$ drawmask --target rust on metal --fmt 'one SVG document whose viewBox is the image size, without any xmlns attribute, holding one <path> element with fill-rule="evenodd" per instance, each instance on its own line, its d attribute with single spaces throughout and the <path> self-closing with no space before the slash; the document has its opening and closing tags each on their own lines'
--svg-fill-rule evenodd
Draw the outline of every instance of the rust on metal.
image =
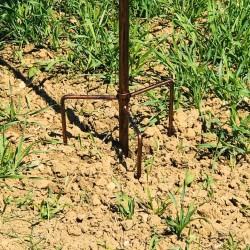
<svg viewBox="0 0 250 250">
<path fill-rule="evenodd" d="M 63 142 L 67 145 L 67 133 L 66 116 L 65 101 L 68 100 L 108 100 L 118 100 L 119 104 L 119 143 L 121 148 L 123 152 L 127 158 L 129 150 L 128 135 L 128 126 L 130 122 L 135 131 L 137 135 L 138 144 L 137 155 L 137 171 L 136 178 L 140 179 L 141 175 L 142 155 L 142 136 L 137 126 L 134 122 L 129 112 L 129 104 L 130 98 L 138 95 L 153 89 L 168 85 L 170 90 L 169 93 L 169 122 L 168 135 L 171 136 L 173 131 L 173 114 L 174 92 L 174 82 L 171 78 L 163 82 L 154 84 L 131 93 L 129 91 L 129 0 L 119 0 L 119 89 L 117 95 L 66 95 L 61 98 L 61 108 L 62 126 Z"/>
<path fill-rule="evenodd" d="M 129 152 L 128 139 L 128 119 L 126 115 L 123 115 L 123 109 L 128 108 L 129 102 L 129 98 L 126 96 L 129 92 L 129 0 L 120 0 L 119 3 L 119 93 L 120 97 L 125 96 L 124 98 L 119 98 L 119 142 L 125 156 L 127 157 Z"/>
</svg>

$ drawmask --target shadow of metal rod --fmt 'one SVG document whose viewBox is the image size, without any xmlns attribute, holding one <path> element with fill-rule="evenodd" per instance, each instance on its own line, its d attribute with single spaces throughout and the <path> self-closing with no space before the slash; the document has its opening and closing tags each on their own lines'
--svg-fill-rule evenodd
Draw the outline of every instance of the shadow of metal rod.
<svg viewBox="0 0 250 250">
<path fill-rule="evenodd" d="M 170 91 L 169 92 L 169 123 L 168 136 L 171 136 L 173 131 L 173 112 L 174 94 L 174 83 L 173 79 L 169 79 L 163 82 L 154 84 L 148 87 L 146 87 L 137 91 L 130 93 L 129 94 L 130 97 L 133 97 L 140 94 L 156 88 L 164 86 L 169 84 Z"/>
<path fill-rule="evenodd" d="M 136 131 L 138 142 L 137 159 L 137 173 L 135 177 L 138 179 L 141 177 L 141 170 L 142 154 L 142 136 L 140 131 L 135 123 L 132 118 L 129 112 L 128 111 L 126 105 L 123 110 L 123 111 L 126 115 L 128 117 L 129 121 L 134 129 L 135 133 Z"/>
<path fill-rule="evenodd" d="M 62 126 L 63 140 L 64 144 L 67 144 L 67 135 L 66 120 L 65 103 L 66 100 L 71 100 L 75 99 L 88 100 L 93 99 L 98 100 L 116 100 L 117 98 L 117 96 L 113 95 L 66 95 L 61 98 L 61 112 Z"/>
</svg>

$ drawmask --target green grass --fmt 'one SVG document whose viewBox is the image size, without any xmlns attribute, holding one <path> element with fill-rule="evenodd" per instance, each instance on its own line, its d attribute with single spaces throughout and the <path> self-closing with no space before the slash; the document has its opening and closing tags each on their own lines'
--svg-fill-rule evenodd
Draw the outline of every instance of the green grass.
<svg viewBox="0 0 250 250">
<path fill-rule="evenodd" d="M 8 1 L 0 5 L 0 16 L 3 20 L 0 25 L 1 41 L 2 46 L 6 41 L 18 44 L 21 48 L 26 44 L 33 43 L 37 46 L 48 46 L 53 50 L 61 49 L 65 56 L 54 61 L 52 65 L 64 64 L 69 68 L 80 69 L 86 74 L 96 74 L 108 81 L 114 82 L 118 67 L 118 4 L 113 1 L 83 1 L 69 0 L 60 2 L 56 1 L 30 1 L 24 0 L 19 2 Z M 134 0 L 131 9 L 135 11 L 132 18 L 136 20 L 135 25 L 131 26 L 131 57 L 130 62 L 137 66 L 130 70 L 137 72 L 149 58 L 149 54 L 146 50 L 144 58 L 138 56 L 144 46 L 141 41 L 145 39 L 149 31 L 142 28 L 140 18 L 135 18 L 134 15 L 150 17 L 155 11 L 156 2 L 152 1 L 143 1 L 139 4 Z"/>
<path fill-rule="evenodd" d="M 132 219 L 134 215 L 135 209 L 135 203 L 134 198 L 128 195 L 123 191 L 122 187 L 118 181 L 118 180 L 114 178 L 114 182 L 115 182 L 119 190 L 116 194 L 117 207 L 119 212 L 121 216 L 127 219 Z"/>
<path fill-rule="evenodd" d="M 131 76 L 135 76 L 142 73 L 149 61 L 155 65 L 162 64 L 166 66 L 167 75 L 172 75 L 175 79 L 177 84 L 176 91 L 176 105 L 191 103 L 201 110 L 203 98 L 207 92 L 213 92 L 222 99 L 232 104 L 240 105 L 244 98 L 249 98 L 250 62 L 248 55 L 250 38 L 249 34 L 250 26 L 249 18 L 250 8 L 250 0 L 244 0 L 239 3 L 235 0 L 217 2 L 213 0 L 196 2 L 192 0 L 150 1 L 145 0 L 141 1 L 131 1 L 130 54 Z M 61 49 L 64 55 L 52 62 L 51 67 L 64 63 L 68 68 L 81 69 L 84 74 L 97 74 L 106 80 L 115 82 L 118 68 L 118 16 L 117 9 L 119 4 L 115 1 L 85 1 L 67 0 L 61 2 L 55 1 L 31 1 L 23 0 L 21 1 L 6 1 L 0 5 L 0 16 L 3 21 L 0 25 L 1 41 L 2 45 L 7 42 L 17 43 L 21 47 L 28 43 L 34 43 L 38 46 L 48 46 L 53 50 Z M 174 28 L 167 33 L 151 37 L 149 35 L 150 31 L 159 21 L 165 25 L 170 25 Z M 191 98 L 185 99 L 183 95 L 183 87 L 189 88 L 187 95 Z"/>
<path fill-rule="evenodd" d="M 168 208 L 171 203 L 172 205 L 172 202 L 169 196 L 167 198 L 163 198 L 156 195 L 155 197 L 152 197 L 151 191 L 149 186 L 147 187 L 147 191 L 148 199 L 146 200 L 142 200 L 144 199 L 139 198 L 140 202 L 139 201 L 140 206 L 144 208 L 146 212 L 152 211 L 155 214 L 159 216 L 162 216 Z"/>
<path fill-rule="evenodd" d="M 42 219 L 46 219 L 49 220 L 56 216 L 57 214 L 61 213 L 66 206 L 68 206 L 70 205 L 66 202 L 61 202 L 60 199 L 61 195 L 60 191 L 57 195 L 54 195 L 52 191 L 48 188 L 48 194 L 46 198 L 47 199 L 42 200 L 42 202 L 38 205 L 37 206 L 39 213 L 38 217 Z"/>
<path fill-rule="evenodd" d="M 25 104 L 27 105 L 22 105 L 20 96 L 16 97 L 15 97 L 11 95 L 6 98 L 10 100 L 7 103 L 1 102 L 0 117 L 0 131 L 1 131 L 11 126 L 19 124 L 20 126 L 24 126 L 36 125 L 41 126 L 42 124 L 34 122 L 29 122 L 29 118 L 36 115 L 40 114 L 44 112 L 51 107 L 49 106 L 36 110 L 35 110 L 31 107 L 30 100 L 28 95 L 25 96 Z M 10 86 L 10 89 L 12 89 L 12 86 Z"/>
<path fill-rule="evenodd" d="M 158 236 L 156 231 L 154 231 L 150 240 L 148 249 L 151 250 L 157 250 L 157 245 L 162 239 Z"/>
<path fill-rule="evenodd" d="M 33 146 L 38 142 L 34 142 L 27 144 L 29 145 L 24 145 L 25 139 L 26 138 L 22 135 L 19 140 L 18 144 L 16 147 L 8 140 L 3 131 L 3 133 L 0 137 L 0 178 L 22 178 L 24 177 L 20 174 L 25 170 L 27 170 L 32 168 L 36 166 L 36 164 L 32 163 L 32 162 L 28 164 L 25 160 L 27 156 L 33 153 L 36 151 L 32 151 Z"/>
<path fill-rule="evenodd" d="M 33 110 L 30 103 L 29 97 L 27 94 L 25 97 L 25 105 L 23 105 L 20 97 L 16 98 L 12 96 L 12 86 L 10 84 L 10 96 L 5 97 L 10 101 L 6 103 L 1 102 L 0 115 L 0 179 L 11 178 L 24 178 L 23 172 L 31 169 L 37 166 L 37 163 L 32 162 L 28 157 L 33 154 L 36 154 L 42 151 L 34 150 L 34 147 L 41 141 L 37 140 L 31 142 L 27 140 L 27 138 L 25 134 L 27 127 L 34 126 L 41 126 L 41 124 L 36 122 L 29 122 L 29 118 L 33 116 L 37 115 L 45 111 L 51 107 L 47 106 L 38 110 Z M 11 127 L 15 126 L 20 132 L 20 136 L 17 138 L 12 138 L 10 133 Z M 50 144 L 52 142 L 46 141 Z"/>
<path fill-rule="evenodd" d="M 141 76 L 158 81 L 165 77 L 172 77 L 175 81 L 175 108 L 198 108 L 203 126 L 202 134 L 203 140 L 208 133 L 214 135 L 215 141 L 207 140 L 197 145 L 198 153 L 207 152 L 211 158 L 213 170 L 218 160 L 226 158 L 232 167 L 236 166 L 238 161 L 250 153 L 250 117 L 248 112 L 250 95 L 250 60 L 249 56 L 250 32 L 250 0 L 230 0 L 226 1 L 206 0 L 165 0 L 131 0 L 130 17 L 130 84 L 136 84 L 136 76 Z M 75 74 L 92 75 L 102 78 L 105 83 L 117 84 L 118 62 L 118 1 L 52 0 L 23 0 L 19 1 L 5 0 L 0 2 L 0 51 L 12 44 L 18 45 L 21 55 L 25 46 L 30 43 L 35 44 L 36 48 L 46 47 L 54 54 L 54 59 L 37 62 L 31 67 L 26 69 L 27 76 L 31 79 L 42 71 L 54 72 L 61 66 Z M 2 133 L 0 137 L 0 178 L 20 177 L 22 172 L 30 168 L 26 161 L 27 157 L 32 153 L 33 143 L 25 143 L 25 135 L 21 136 L 14 146 L 5 135 L 5 130 L 14 125 L 21 126 L 29 115 L 35 115 L 37 111 L 32 111 L 27 97 L 27 110 L 23 112 L 18 101 L 10 97 L 9 103 L 0 106 L 0 129 Z M 194 217 L 196 210 L 195 202 L 184 204 L 185 192 L 194 179 L 193 175 L 187 175 L 183 187 L 180 200 L 177 199 L 177 193 L 170 192 L 166 200 L 161 197 L 153 197 L 148 187 L 148 200 L 142 201 L 148 213 L 152 212 L 161 216 L 166 212 L 170 203 L 174 204 L 176 215 L 166 217 L 167 226 L 180 238 L 183 234 L 183 230 L 195 220 L 204 219 Z M 168 95 L 159 98 L 157 92 L 152 91 L 147 94 L 149 99 L 144 105 L 153 106 L 158 113 L 149 120 L 149 125 L 155 125 L 168 114 Z M 136 201 L 122 190 L 121 185 L 117 183 L 119 190 L 116 195 L 116 205 L 124 219 L 134 219 Z M 39 205 L 39 214 L 41 218 L 50 219 L 65 208 L 59 202 L 60 194 L 56 197 L 50 191 L 47 198 Z M 223 121 L 213 113 L 204 110 L 206 98 L 217 97 L 230 112 L 228 119 Z M 203 186 L 212 200 L 214 196 L 213 176 L 207 175 L 204 180 Z M 234 250 L 239 245 L 230 234 L 226 247 Z M 159 239 L 155 233 L 150 242 L 150 248 L 155 249 Z M 146 163 L 148 176 L 151 173 L 155 156 Z M 92 150 L 101 156 L 96 145 Z M 156 67 L 163 65 L 164 69 L 158 72 Z M 90 133 L 89 137 L 95 145 L 94 139 Z"/>
<path fill-rule="evenodd" d="M 177 235 L 179 239 L 182 237 L 183 231 L 187 226 L 197 220 L 203 220 L 209 223 L 209 222 L 206 218 L 202 217 L 194 217 L 194 215 L 198 207 L 203 205 L 204 203 L 198 206 L 195 204 L 195 200 L 192 201 L 187 207 L 187 209 L 185 209 L 186 204 L 185 203 L 184 199 L 186 194 L 186 190 L 189 185 L 191 185 L 194 180 L 195 177 L 188 171 L 187 170 L 186 175 L 182 188 L 180 202 L 180 206 L 178 203 L 176 199 L 174 194 L 170 191 L 169 190 L 169 195 L 172 202 L 175 208 L 176 212 L 176 217 L 172 219 L 172 216 L 168 216 L 165 218 L 166 222 L 170 229 L 170 231 Z"/>
</svg>

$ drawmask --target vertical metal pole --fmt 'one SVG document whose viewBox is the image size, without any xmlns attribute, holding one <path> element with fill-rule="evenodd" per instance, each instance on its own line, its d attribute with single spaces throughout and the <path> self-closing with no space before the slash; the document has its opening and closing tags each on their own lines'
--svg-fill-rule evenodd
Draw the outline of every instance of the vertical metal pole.
<svg viewBox="0 0 250 250">
<path fill-rule="evenodd" d="M 125 95 L 129 93 L 129 0 L 119 0 L 119 94 Z M 129 97 L 119 98 L 119 142 L 125 156 L 128 156 L 129 147 L 128 144 L 128 118 L 125 113 L 123 109 L 128 109 Z"/>
</svg>

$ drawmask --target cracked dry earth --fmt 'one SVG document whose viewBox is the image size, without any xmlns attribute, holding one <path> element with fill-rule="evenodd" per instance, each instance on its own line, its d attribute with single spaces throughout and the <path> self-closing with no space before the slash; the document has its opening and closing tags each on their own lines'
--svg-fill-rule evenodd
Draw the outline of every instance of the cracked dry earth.
<svg viewBox="0 0 250 250">
<path fill-rule="evenodd" d="M 22 60 L 12 55 L 12 47 L 0 52 L 0 87 L 1 109 L 9 105 L 12 96 L 20 114 L 38 110 L 50 105 L 44 112 L 27 116 L 27 125 L 23 131 L 24 124 L 7 127 L 6 136 L 13 144 L 17 144 L 22 133 L 26 136 L 26 144 L 37 141 L 33 149 L 42 151 L 37 154 L 33 153 L 26 158 L 27 162 L 37 166 L 23 174 L 43 178 L 39 180 L 29 178 L 1 180 L 0 207 L 1 214 L 0 227 L 0 249 L 71 249 L 138 249 L 184 249 L 187 244 L 187 239 L 193 239 L 188 249 L 227 249 L 226 245 L 230 232 L 241 250 L 250 243 L 250 231 L 249 196 L 248 191 L 250 187 L 249 158 L 241 159 L 233 169 L 228 160 L 222 157 L 216 164 L 212 173 L 212 156 L 201 151 L 197 146 L 204 139 L 199 111 L 192 109 L 181 109 L 175 110 L 174 122 L 175 132 L 171 138 L 166 135 L 168 121 L 166 116 L 159 124 L 147 127 L 148 122 L 155 109 L 142 104 L 149 98 L 145 95 L 131 100 L 131 112 L 145 129 L 143 133 L 144 138 L 143 151 L 143 173 L 140 180 L 134 179 L 136 156 L 136 139 L 130 130 L 131 158 L 124 158 L 118 146 L 118 106 L 116 101 L 67 101 L 67 107 L 69 144 L 55 143 L 62 140 L 60 109 L 59 105 L 61 96 L 72 93 L 107 94 L 116 94 L 116 86 L 103 85 L 94 78 L 79 76 L 70 76 L 61 70 L 56 73 L 40 72 L 31 82 L 27 77 L 27 69 L 33 62 L 53 58 L 50 52 L 44 49 L 36 49 L 26 46 Z M 172 203 L 168 206 L 160 217 L 144 205 L 149 201 L 148 188 L 150 188 L 154 207 L 169 199 L 168 191 L 175 192 L 182 187 L 187 169 L 196 176 L 195 181 L 187 188 L 184 202 L 186 209 L 194 199 L 197 207 L 195 217 L 204 217 L 211 223 L 201 220 L 196 220 L 185 229 L 181 239 L 170 232 L 164 218 L 168 216 L 175 218 L 176 212 Z M 118 212 L 116 194 L 119 190 L 114 178 L 122 185 L 124 192 L 135 199 L 135 211 L 132 219 L 128 220 Z M 229 117 L 229 112 L 221 100 L 213 96 L 204 101 L 204 108 L 213 112 L 221 119 Z M 44 218 L 48 207 L 43 206 L 48 199 L 50 201 L 51 219 Z M 155 238 L 160 239 L 155 248 L 152 243 Z M 208 186 L 206 180 L 207 175 L 213 180 Z M 180 192 L 176 192 L 176 200 L 180 201 Z M 24 121 L 24 114 L 19 119 Z M 146 86 L 138 84 L 137 88 Z"/>
</svg>

